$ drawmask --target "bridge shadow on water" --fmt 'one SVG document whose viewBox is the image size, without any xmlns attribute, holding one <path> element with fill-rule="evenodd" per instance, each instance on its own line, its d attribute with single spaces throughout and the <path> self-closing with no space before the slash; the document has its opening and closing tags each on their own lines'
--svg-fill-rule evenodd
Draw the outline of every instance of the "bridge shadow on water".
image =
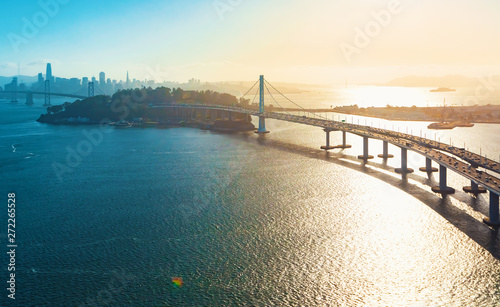
<svg viewBox="0 0 500 307">
<path fill-rule="evenodd" d="M 456 193 L 443 197 L 431 191 L 430 187 L 439 185 L 433 176 L 425 177 L 414 174 L 409 174 L 402 176 L 394 172 L 394 168 L 387 165 L 386 159 L 381 163 L 370 161 L 366 163 L 354 156 L 346 155 L 340 151 L 330 152 L 305 146 L 274 140 L 266 139 L 265 135 L 257 138 L 250 138 L 244 134 L 236 134 L 228 136 L 251 142 L 256 142 L 261 145 L 278 150 L 332 163 L 363 173 L 383 181 L 409 194 L 425 204 L 486 250 L 495 258 L 500 260 L 500 238 L 498 230 L 494 230 L 472 216 L 466 211 L 454 205 L 451 200 L 451 197 L 467 205 L 474 211 L 479 212 L 484 216 L 488 216 L 488 203 L 483 196 L 474 197 L 456 188 Z M 427 185 L 429 189 L 425 189 Z"/>
</svg>

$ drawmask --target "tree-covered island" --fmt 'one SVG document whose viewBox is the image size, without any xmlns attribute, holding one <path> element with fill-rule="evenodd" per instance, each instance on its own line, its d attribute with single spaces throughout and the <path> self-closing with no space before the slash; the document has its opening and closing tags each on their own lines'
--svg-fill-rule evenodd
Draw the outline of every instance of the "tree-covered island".
<svg viewBox="0 0 500 307">
<path fill-rule="evenodd" d="M 54 124 L 102 124 L 102 123 L 126 126 L 133 125 L 141 126 L 180 125 L 188 125 L 219 130 L 228 130 L 249 131 L 254 129 L 250 116 L 239 113 L 233 113 L 230 118 L 220 118 L 220 114 L 208 112 L 198 112 L 188 115 L 177 111 L 170 106 L 196 104 L 242 107 L 248 109 L 255 109 L 259 106 L 249 104 L 249 100 L 243 98 L 239 99 L 233 95 L 211 91 L 185 91 L 180 88 L 173 88 L 159 87 L 155 89 L 149 88 L 121 90 L 111 96 L 101 95 L 49 107 L 46 114 L 42 114 L 37 120 L 38 122 Z"/>
</svg>

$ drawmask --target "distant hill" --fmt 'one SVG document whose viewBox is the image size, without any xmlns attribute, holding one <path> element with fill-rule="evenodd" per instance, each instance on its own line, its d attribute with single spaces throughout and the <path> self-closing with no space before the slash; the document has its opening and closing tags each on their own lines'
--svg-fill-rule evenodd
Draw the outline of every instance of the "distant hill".
<svg viewBox="0 0 500 307">
<path fill-rule="evenodd" d="M 479 82 L 477 78 L 473 78 L 467 77 L 460 75 L 447 75 L 449 76 L 435 77 L 411 76 L 407 76 L 394 79 L 386 83 L 378 85 L 392 86 L 415 87 L 467 87 L 476 86 Z"/>
</svg>

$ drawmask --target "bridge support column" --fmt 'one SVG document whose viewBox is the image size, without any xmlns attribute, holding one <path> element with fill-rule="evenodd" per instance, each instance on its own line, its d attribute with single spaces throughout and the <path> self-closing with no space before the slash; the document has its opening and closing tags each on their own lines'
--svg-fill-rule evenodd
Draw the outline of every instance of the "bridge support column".
<svg viewBox="0 0 500 307">
<path fill-rule="evenodd" d="M 395 172 L 399 174 L 405 174 L 412 173 L 415 171 L 412 169 L 407 167 L 407 149 L 402 147 L 401 150 L 401 168 L 397 168 L 396 167 Z"/>
<path fill-rule="evenodd" d="M 31 91 L 27 91 L 26 94 L 26 104 L 28 105 L 32 105 L 34 104 L 33 99 L 33 95 Z"/>
<path fill-rule="evenodd" d="M 259 103 L 259 125 L 258 130 L 254 133 L 262 134 L 271 132 L 266 130 L 265 125 L 265 118 L 263 115 L 264 111 L 265 113 L 264 98 L 264 76 L 260 74 L 260 80 L 259 78 L 260 83 L 260 87 L 259 98 L 260 96 Z"/>
<path fill-rule="evenodd" d="M 478 194 L 485 193 L 487 192 L 485 188 L 481 187 L 479 187 L 477 183 L 471 180 L 471 186 L 467 186 L 463 187 L 463 191 L 469 193 L 473 194 L 477 196 Z"/>
<path fill-rule="evenodd" d="M 363 155 L 359 155 L 358 158 L 359 159 L 367 160 L 369 159 L 373 159 L 374 157 L 368 154 L 368 142 L 369 138 L 367 136 L 363 136 Z"/>
<path fill-rule="evenodd" d="M 378 157 L 381 158 L 386 159 L 395 157 L 391 154 L 388 154 L 388 143 L 387 141 L 383 141 L 383 154 L 379 154 Z"/>
<path fill-rule="evenodd" d="M 346 142 L 346 131 L 342 131 L 342 144 L 340 145 L 334 146 L 334 148 L 337 148 L 344 149 L 353 147 L 351 145 L 347 145 Z"/>
<path fill-rule="evenodd" d="M 333 130 L 329 129 L 324 129 L 324 130 L 326 133 L 326 146 L 322 146 L 319 148 L 326 150 L 328 150 L 336 148 L 335 146 L 330 146 L 330 132 Z"/>
<path fill-rule="evenodd" d="M 489 213 L 489 217 L 483 219 L 483 222 L 489 226 L 496 227 L 500 226 L 499 209 L 499 195 L 490 191 L 490 200 Z"/>
<path fill-rule="evenodd" d="M 456 190 L 452 188 L 447 186 L 447 169 L 444 165 L 440 165 L 440 170 L 439 168 L 440 176 L 439 186 L 437 187 L 432 187 L 431 190 L 436 193 L 438 193 L 443 195 L 450 194 L 454 194 Z"/>
<path fill-rule="evenodd" d="M 11 98 L 11 102 L 18 102 L 17 97 L 17 91 L 13 91 L 12 94 Z"/>
<path fill-rule="evenodd" d="M 432 167 L 432 160 L 430 158 L 426 158 L 426 165 L 425 167 L 421 167 L 418 169 L 422 172 L 427 172 L 429 174 L 433 172 L 438 172 L 438 169 L 434 167 Z"/>
</svg>

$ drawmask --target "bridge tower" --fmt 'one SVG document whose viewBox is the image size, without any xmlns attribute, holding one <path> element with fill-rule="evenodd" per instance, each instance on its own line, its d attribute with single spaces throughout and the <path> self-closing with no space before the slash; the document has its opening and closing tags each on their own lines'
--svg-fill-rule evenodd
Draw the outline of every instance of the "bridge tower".
<svg viewBox="0 0 500 307">
<path fill-rule="evenodd" d="M 94 82 L 89 82 L 88 85 L 88 97 L 93 97 L 94 95 Z"/>
<path fill-rule="evenodd" d="M 14 77 L 12 83 L 12 97 L 11 102 L 18 102 L 17 97 L 18 86 L 17 77 Z"/>
<path fill-rule="evenodd" d="M 50 98 L 50 80 L 46 79 L 48 80 L 45 80 L 45 101 L 44 106 L 49 106 L 51 105 Z"/>
<path fill-rule="evenodd" d="M 259 109 L 259 126 L 258 130 L 254 133 L 262 134 L 271 132 L 266 130 L 265 125 L 265 118 L 263 115 L 264 111 L 265 113 L 264 102 L 264 76 L 260 74 L 260 80 Z"/>
</svg>

